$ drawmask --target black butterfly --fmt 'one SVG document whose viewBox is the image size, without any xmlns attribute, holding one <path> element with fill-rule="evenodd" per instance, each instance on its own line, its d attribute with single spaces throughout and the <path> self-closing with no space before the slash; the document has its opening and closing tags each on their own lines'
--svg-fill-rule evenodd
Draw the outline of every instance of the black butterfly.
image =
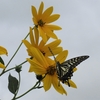
<svg viewBox="0 0 100 100">
<path fill-rule="evenodd" d="M 73 75 L 73 69 L 82 62 L 88 58 L 90 57 L 87 55 L 76 57 L 68 60 L 60 64 L 56 59 L 53 53 L 50 48 L 49 49 L 53 56 L 56 63 L 57 74 L 60 81 L 62 81 L 62 83 L 63 83 L 67 82 L 69 87 L 70 85 L 68 81 L 70 78 L 71 80 L 71 78 Z"/>
<path fill-rule="evenodd" d="M 82 62 L 88 58 L 90 57 L 86 55 L 85 56 L 81 56 L 70 59 L 60 64 L 57 60 L 56 63 L 56 65 L 58 77 L 61 82 L 62 80 L 62 84 L 63 83 L 67 82 L 70 87 L 70 84 L 68 82 L 69 78 L 70 80 L 73 75 L 73 69 Z"/>
</svg>

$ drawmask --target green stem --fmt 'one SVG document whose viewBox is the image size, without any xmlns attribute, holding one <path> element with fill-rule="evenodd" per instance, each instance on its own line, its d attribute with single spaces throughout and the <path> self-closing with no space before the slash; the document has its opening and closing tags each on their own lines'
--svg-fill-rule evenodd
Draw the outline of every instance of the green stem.
<svg viewBox="0 0 100 100">
<path fill-rule="evenodd" d="M 15 67 L 14 67 L 2 72 L 0 75 L 0 76 L 5 73 L 16 68 L 16 66 Z M 17 66 L 20 66 L 26 63 L 28 61 L 25 61 L 20 64 L 18 65 Z"/>
<path fill-rule="evenodd" d="M 38 88 L 39 89 L 40 88 L 44 86 L 42 86 L 40 87 L 40 82 L 46 77 L 47 73 L 46 73 L 42 79 L 36 82 L 36 84 L 30 89 L 21 95 L 15 98 L 16 99 L 20 98 L 28 93 L 32 90 Z"/>
<path fill-rule="evenodd" d="M 14 99 L 18 99 L 25 95 L 32 90 L 38 88 L 36 87 L 37 85 L 40 81 L 37 81 L 35 85 L 30 89 L 28 91 L 17 97 Z"/>
<path fill-rule="evenodd" d="M 17 49 L 7 64 L 6 67 L 7 69 L 7 67 L 15 56 L 20 48 L 22 44 L 22 42 L 21 42 Z M 26 39 L 28 37 L 29 33 L 28 33 L 26 37 L 23 39 Z M 5 69 L 4 68 L 4 70 L 5 70 Z"/>
</svg>

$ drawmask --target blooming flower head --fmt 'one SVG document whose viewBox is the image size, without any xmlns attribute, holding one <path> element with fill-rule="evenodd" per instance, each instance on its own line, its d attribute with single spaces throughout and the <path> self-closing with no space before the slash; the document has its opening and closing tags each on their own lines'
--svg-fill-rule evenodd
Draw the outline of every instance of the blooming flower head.
<svg viewBox="0 0 100 100">
<path fill-rule="evenodd" d="M 30 48 L 33 47 L 37 48 L 41 51 L 44 56 L 51 56 L 52 55 L 49 50 L 48 47 L 50 47 L 54 54 L 54 55 L 60 53 L 62 51 L 62 47 L 58 47 L 58 45 L 62 42 L 60 41 L 62 40 L 58 39 L 52 42 L 47 44 L 48 41 L 44 42 L 43 39 L 42 40 L 39 36 L 39 32 L 36 28 L 35 26 L 34 29 L 34 33 L 31 27 L 30 28 L 30 42 L 26 41 L 28 40 L 23 40 L 23 42 L 27 48 L 28 53 L 31 57 L 32 55 Z M 49 41 L 49 36 L 48 39 Z"/>
<path fill-rule="evenodd" d="M 0 55 L 5 55 L 3 54 L 8 55 L 8 53 L 6 49 L 4 47 L 0 46 Z M 5 65 L 0 62 L 0 68 L 5 68 Z"/>
<path fill-rule="evenodd" d="M 50 37 L 57 39 L 57 36 L 52 32 L 55 30 L 59 30 L 62 28 L 60 27 L 59 26 L 50 24 L 50 23 L 55 21 L 61 16 L 59 14 L 55 14 L 51 15 L 53 11 L 53 7 L 52 6 L 48 8 L 43 12 L 44 7 L 44 3 L 42 1 L 40 5 L 38 12 L 34 6 L 32 6 L 32 9 L 33 21 L 35 25 L 38 29 L 41 37 L 42 37 L 44 42 L 47 41 L 47 36 Z"/>
<path fill-rule="evenodd" d="M 63 94 L 67 94 L 65 90 L 62 86 L 63 85 L 59 84 L 59 81 L 57 75 L 56 68 L 54 64 L 55 62 L 47 57 L 47 58 L 43 56 L 43 54 L 37 49 L 33 47 L 31 49 L 33 55 L 36 60 L 32 59 L 27 59 L 31 66 L 30 67 L 31 71 L 35 72 L 35 74 L 40 75 L 46 75 L 42 82 L 43 82 L 44 90 L 46 91 L 50 89 L 51 85 L 53 85 L 53 86 L 59 93 Z"/>
</svg>

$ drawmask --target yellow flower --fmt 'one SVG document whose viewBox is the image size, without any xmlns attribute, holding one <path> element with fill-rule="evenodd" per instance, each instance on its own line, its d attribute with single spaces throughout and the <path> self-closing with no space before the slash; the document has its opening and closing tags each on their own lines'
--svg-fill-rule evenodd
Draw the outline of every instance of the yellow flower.
<svg viewBox="0 0 100 100">
<path fill-rule="evenodd" d="M 8 55 L 8 53 L 6 49 L 4 47 L 0 46 L 0 55 L 4 55 L 2 54 Z M 5 65 L 0 62 L 0 68 L 3 68 L 4 70 L 5 66 Z"/>
<path fill-rule="evenodd" d="M 53 11 L 53 7 L 52 6 L 48 8 L 43 12 L 44 7 L 44 3 L 42 1 L 40 5 L 38 12 L 34 6 L 32 6 L 32 12 L 33 18 L 32 18 L 35 25 L 38 29 L 41 37 L 42 37 L 44 42 L 47 41 L 47 36 L 50 37 L 57 39 L 57 36 L 52 32 L 55 30 L 59 30 L 62 28 L 60 27 L 59 26 L 50 24 L 50 23 L 55 21 L 61 16 L 59 14 L 55 14 L 51 15 Z"/>
<path fill-rule="evenodd" d="M 39 35 L 39 33 L 37 29 L 35 28 L 37 27 L 34 27 L 34 32 L 33 32 L 31 27 L 30 29 L 30 42 L 29 42 L 26 40 L 22 40 L 22 41 L 25 45 L 27 48 L 27 49 L 29 56 L 33 56 L 32 55 L 30 48 L 33 47 L 37 48 L 41 51 L 44 56 L 52 56 L 51 52 L 49 51 L 48 47 L 53 51 L 54 55 L 60 53 L 62 51 L 62 47 L 58 47 L 58 45 L 62 42 L 60 41 L 62 40 L 58 39 L 52 42 L 47 44 L 48 41 L 44 42 L 43 40 L 40 40 Z M 49 41 L 49 38 L 48 39 Z"/>
<path fill-rule="evenodd" d="M 4 47 L 0 46 L 0 55 L 4 55 L 2 54 L 8 55 L 8 53 L 6 49 Z"/>
<path fill-rule="evenodd" d="M 30 66 L 32 71 L 36 73 L 34 74 L 41 75 L 45 75 L 46 73 L 46 75 L 42 82 L 43 82 L 44 90 L 46 91 L 50 89 L 51 85 L 53 85 L 53 86 L 57 92 L 61 93 L 62 94 L 67 94 L 65 90 L 62 86 L 63 85 L 59 84 L 59 81 L 57 75 L 56 68 L 54 64 L 55 62 L 49 58 L 44 57 L 42 53 L 37 49 L 33 47 L 31 49 L 33 55 L 36 60 L 32 59 L 27 59 L 31 66 Z"/>
</svg>

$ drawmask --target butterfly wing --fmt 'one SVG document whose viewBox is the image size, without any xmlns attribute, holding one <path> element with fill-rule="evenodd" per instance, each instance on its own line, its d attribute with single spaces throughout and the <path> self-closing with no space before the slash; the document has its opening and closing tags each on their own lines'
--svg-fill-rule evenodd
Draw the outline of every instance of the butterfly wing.
<svg viewBox="0 0 100 100">
<path fill-rule="evenodd" d="M 64 83 L 66 80 L 71 79 L 71 76 L 73 76 L 73 69 L 82 62 L 88 58 L 90 57 L 88 56 L 78 56 L 80 57 L 76 57 L 68 60 L 60 64 L 57 64 L 57 71 L 59 79 Z"/>
</svg>

